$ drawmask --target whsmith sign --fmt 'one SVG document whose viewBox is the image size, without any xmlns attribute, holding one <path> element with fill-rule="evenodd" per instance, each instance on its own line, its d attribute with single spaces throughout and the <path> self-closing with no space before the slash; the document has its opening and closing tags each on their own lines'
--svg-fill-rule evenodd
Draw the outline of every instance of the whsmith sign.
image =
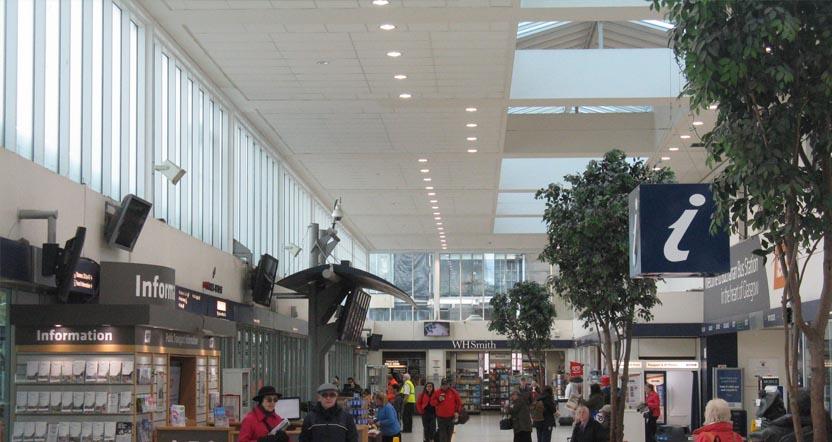
<svg viewBox="0 0 832 442">
<path fill-rule="evenodd" d="M 175 270 L 171 268 L 152 265 L 115 262 L 102 262 L 100 276 L 100 304 L 156 304 L 174 306 L 176 299 Z"/>
<path fill-rule="evenodd" d="M 512 348 L 508 341 L 504 340 L 442 340 L 427 339 L 416 341 L 401 341 L 383 340 L 381 344 L 381 349 L 410 350 L 439 349 L 468 351 L 469 350 L 481 350 L 504 349 L 508 350 Z M 571 340 L 551 340 L 548 348 L 555 349 L 565 349 L 574 347 L 574 342 Z"/>
<path fill-rule="evenodd" d="M 769 296 L 767 272 L 763 257 L 753 254 L 753 251 L 761 248 L 760 238 L 756 236 L 731 247 L 730 252 L 731 267 L 729 272 L 713 277 L 704 278 L 704 316 L 705 322 L 716 322 L 722 319 L 730 318 L 755 312 L 761 312 L 769 309 Z"/>
</svg>

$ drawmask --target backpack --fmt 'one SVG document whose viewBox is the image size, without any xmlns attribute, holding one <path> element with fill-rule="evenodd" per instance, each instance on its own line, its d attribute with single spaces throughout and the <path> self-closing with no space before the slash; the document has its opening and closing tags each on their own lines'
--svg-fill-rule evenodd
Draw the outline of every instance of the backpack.
<svg viewBox="0 0 832 442">
<path fill-rule="evenodd" d="M 535 401 L 532 405 L 530 410 L 531 418 L 533 422 L 537 422 L 544 421 L 545 406 L 542 401 Z"/>
</svg>

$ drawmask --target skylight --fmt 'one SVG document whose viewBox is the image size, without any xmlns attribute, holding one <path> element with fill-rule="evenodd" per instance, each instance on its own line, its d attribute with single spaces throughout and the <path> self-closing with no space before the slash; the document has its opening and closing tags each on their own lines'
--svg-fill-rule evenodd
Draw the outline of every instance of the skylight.
<svg viewBox="0 0 832 442">
<path fill-rule="evenodd" d="M 496 217 L 494 225 L 494 234 L 546 234 L 546 224 L 543 223 L 542 216 L 536 216 L 534 217 Z"/>
<path fill-rule="evenodd" d="M 555 106 L 523 106 L 521 107 L 508 107 L 508 114 L 518 115 L 521 114 L 577 114 L 620 113 L 646 113 L 654 111 L 652 106 Z"/>
<path fill-rule="evenodd" d="M 567 24 L 571 22 L 568 21 L 552 21 L 548 22 L 521 22 L 518 24 L 517 39 L 527 38 L 542 33 L 546 32 Z"/>
<path fill-rule="evenodd" d="M 667 31 L 676 28 L 674 24 L 658 20 L 631 20 L 630 23 L 632 23 L 648 27 L 654 29 L 663 31 Z"/>
</svg>

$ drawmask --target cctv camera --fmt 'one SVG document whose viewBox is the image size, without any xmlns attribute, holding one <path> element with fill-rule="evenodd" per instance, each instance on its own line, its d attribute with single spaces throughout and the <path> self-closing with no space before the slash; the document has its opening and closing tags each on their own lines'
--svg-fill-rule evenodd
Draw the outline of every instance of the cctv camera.
<svg viewBox="0 0 832 442">
<path fill-rule="evenodd" d="M 171 160 L 165 160 L 162 164 L 154 165 L 154 170 L 161 172 L 169 181 L 170 179 L 171 184 L 176 185 L 186 173 L 186 171 L 170 161 Z"/>
<path fill-rule="evenodd" d="M 333 219 L 334 222 L 340 222 L 343 218 L 343 213 L 341 207 L 341 200 L 340 198 L 335 200 L 334 209 L 331 215 Z"/>
</svg>

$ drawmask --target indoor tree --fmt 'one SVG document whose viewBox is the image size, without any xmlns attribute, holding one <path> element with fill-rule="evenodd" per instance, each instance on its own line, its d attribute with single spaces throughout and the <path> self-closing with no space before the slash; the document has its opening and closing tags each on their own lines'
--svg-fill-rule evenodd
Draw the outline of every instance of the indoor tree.
<svg viewBox="0 0 832 442">
<path fill-rule="evenodd" d="M 646 321 L 652 320 L 651 309 L 659 303 L 655 279 L 631 279 L 629 275 L 628 194 L 642 183 L 667 183 L 673 181 L 673 172 L 666 168 L 656 169 L 639 160 L 628 159 L 621 150 L 611 150 L 599 161 L 591 161 L 582 173 L 564 176 L 562 184 L 552 184 L 536 193 L 536 198 L 545 200 L 546 206 L 543 219 L 547 226 L 548 241 L 540 258 L 556 266 L 557 270 L 550 278 L 550 285 L 574 310 L 586 328 L 593 326 L 598 333 L 604 359 L 610 372 L 612 417 L 610 425 L 610 441 L 623 441 L 623 417 L 626 398 L 614 387 L 627 384 L 633 324 L 639 319 Z"/>
<path fill-rule="evenodd" d="M 712 164 L 723 166 L 713 185 L 718 212 L 714 220 L 729 219 L 734 233 L 749 227 L 762 235 L 762 255 L 774 254 L 786 279 L 781 301 L 785 320 L 786 369 L 791 411 L 798 416 L 796 399 L 798 329 L 805 337 L 811 357 L 811 384 L 812 422 L 815 429 L 825 428 L 824 394 L 826 382 L 824 344 L 832 297 L 832 136 L 832 2 L 825 0 L 806 0 L 787 2 L 728 0 L 713 1 L 653 0 L 653 7 L 662 10 L 675 27 L 670 33 L 671 46 L 683 67 L 687 82 L 682 94 L 688 95 L 694 112 L 713 105 L 719 111 L 714 128 L 702 137 Z M 817 316 L 812 320 L 805 315 L 801 290 L 806 263 L 814 253 L 822 260 L 822 285 Z M 814 431 L 814 441 L 826 440 L 826 431 Z M 793 422 L 797 431 L 800 424 L 796 416 Z"/>
<path fill-rule="evenodd" d="M 544 385 L 545 379 L 540 379 L 540 373 L 534 362 L 536 356 L 540 357 L 545 349 L 549 347 L 551 336 L 551 328 L 556 315 L 556 311 L 549 292 L 545 286 L 533 281 L 517 282 L 507 293 L 494 295 L 489 302 L 492 307 L 492 317 L 488 329 L 505 336 L 513 349 L 519 350 L 529 358 L 532 370 L 540 385 Z"/>
</svg>

